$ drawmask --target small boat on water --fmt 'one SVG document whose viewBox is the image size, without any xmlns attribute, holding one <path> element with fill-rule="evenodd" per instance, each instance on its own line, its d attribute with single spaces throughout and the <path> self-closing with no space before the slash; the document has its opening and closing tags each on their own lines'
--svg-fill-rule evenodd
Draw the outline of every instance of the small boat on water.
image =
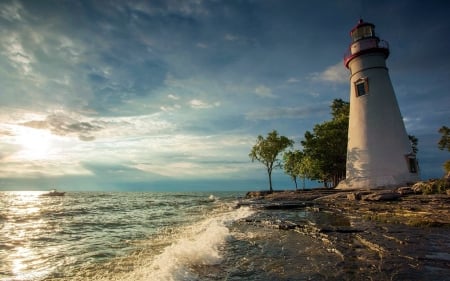
<svg viewBox="0 0 450 281">
<path fill-rule="evenodd" d="M 52 189 L 51 191 L 40 195 L 43 196 L 64 196 L 66 192 L 62 192 L 55 190 L 57 189 Z"/>
</svg>

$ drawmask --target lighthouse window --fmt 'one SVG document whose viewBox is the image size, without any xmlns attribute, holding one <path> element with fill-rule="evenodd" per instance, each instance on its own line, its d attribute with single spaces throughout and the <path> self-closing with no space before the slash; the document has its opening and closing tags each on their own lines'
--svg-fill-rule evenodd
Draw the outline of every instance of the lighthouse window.
<svg viewBox="0 0 450 281">
<path fill-rule="evenodd" d="M 369 25 L 365 25 L 358 28 L 352 33 L 353 42 L 355 42 L 361 39 L 366 38 L 373 37 L 374 35 L 373 31 L 373 27 Z"/>
<path fill-rule="evenodd" d="M 368 94 L 369 90 L 368 85 L 368 79 L 366 78 L 359 78 L 355 83 L 355 89 L 356 95 L 357 97 L 362 96 Z"/>
</svg>

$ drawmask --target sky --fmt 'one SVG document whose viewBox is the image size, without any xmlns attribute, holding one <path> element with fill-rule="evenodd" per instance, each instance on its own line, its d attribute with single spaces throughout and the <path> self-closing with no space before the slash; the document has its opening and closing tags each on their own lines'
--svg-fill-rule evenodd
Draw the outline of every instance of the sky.
<svg viewBox="0 0 450 281">
<path fill-rule="evenodd" d="M 390 52 L 387 64 L 407 131 L 419 139 L 419 161 L 422 179 L 442 177 L 442 165 L 449 157 L 449 152 L 438 150 L 439 128 L 450 123 L 450 1 L 354 1 L 242 0 L 80 1 L 74 0 L 0 1 L 0 190 L 57 188 L 64 190 L 251 190 L 267 188 L 267 174 L 262 163 L 252 163 L 248 155 L 258 136 L 275 130 L 295 141 L 295 148 L 301 149 L 300 143 L 306 131 L 331 118 L 329 106 L 335 97 L 349 101 L 349 73 L 343 64 L 343 56 L 350 43 L 349 32 L 361 18 L 376 25 L 377 36 L 389 42 Z M 275 171 L 274 189 L 293 188 L 293 182 L 281 171 Z"/>
</svg>

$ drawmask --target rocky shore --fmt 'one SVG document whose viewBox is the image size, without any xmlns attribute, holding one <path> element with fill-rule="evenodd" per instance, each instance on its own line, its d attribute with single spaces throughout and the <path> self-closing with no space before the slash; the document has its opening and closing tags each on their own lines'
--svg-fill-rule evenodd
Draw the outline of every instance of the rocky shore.
<svg viewBox="0 0 450 281">
<path fill-rule="evenodd" d="M 435 226 L 450 227 L 450 194 L 423 194 L 423 192 L 412 187 L 402 187 L 394 190 L 367 190 L 349 191 L 330 189 L 316 189 L 301 191 L 284 191 L 271 193 L 262 191 L 252 192 L 248 192 L 244 200 L 239 203 L 242 205 L 250 205 L 255 208 L 278 209 L 285 209 L 312 206 L 332 212 L 336 212 L 350 217 L 355 216 L 369 220 L 414 226 Z"/>
<path fill-rule="evenodd" d="M 335 265 L 340 267 L 339 272 L 326 278 L 328 280 L 450 280 L 450 194 L 424 194 L 422 189 L 411 187 L 406 187 L 393 190 L 369 190 L 347 191 L 328 189 L 316 189 L 304 191 L 262 192 L 249 192 L 239 205 L 262 210 L 264 214 L 246 219 L 245 224 L 297 233 L 301 236 L 310 237 L 319 242 L 326 251 L 335 255 L 339 261 Z M 292 215 L 301 212 L 302 216 Z"/>
</svg>

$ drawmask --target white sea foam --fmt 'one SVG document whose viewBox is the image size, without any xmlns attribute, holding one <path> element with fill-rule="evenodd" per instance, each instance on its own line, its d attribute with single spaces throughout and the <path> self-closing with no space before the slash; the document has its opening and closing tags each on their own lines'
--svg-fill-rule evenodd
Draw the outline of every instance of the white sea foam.
<svg viewBox="0 0 450 281">
<path fill-rule="evenodd" d="M 165 281 L 188 280 L 197 280 L 197 278 L 190 268 L 197 265 L 212 265 L 220 263 L 222 259 L 220 251 L 226 240 L 231 235 L 227 225 L 236 220 L 247 217 L 254 212 L 247 208 L 240 208 L 228 212 L 209 217 L 191 226 L 182 229 L 182 235 L 169 246 L 164 249 L 159 255 L 155 256 L 144 265 L 127 274 L 126 278 L 117 276 L 121 280 L 156 280 Z"/>
</svg>

